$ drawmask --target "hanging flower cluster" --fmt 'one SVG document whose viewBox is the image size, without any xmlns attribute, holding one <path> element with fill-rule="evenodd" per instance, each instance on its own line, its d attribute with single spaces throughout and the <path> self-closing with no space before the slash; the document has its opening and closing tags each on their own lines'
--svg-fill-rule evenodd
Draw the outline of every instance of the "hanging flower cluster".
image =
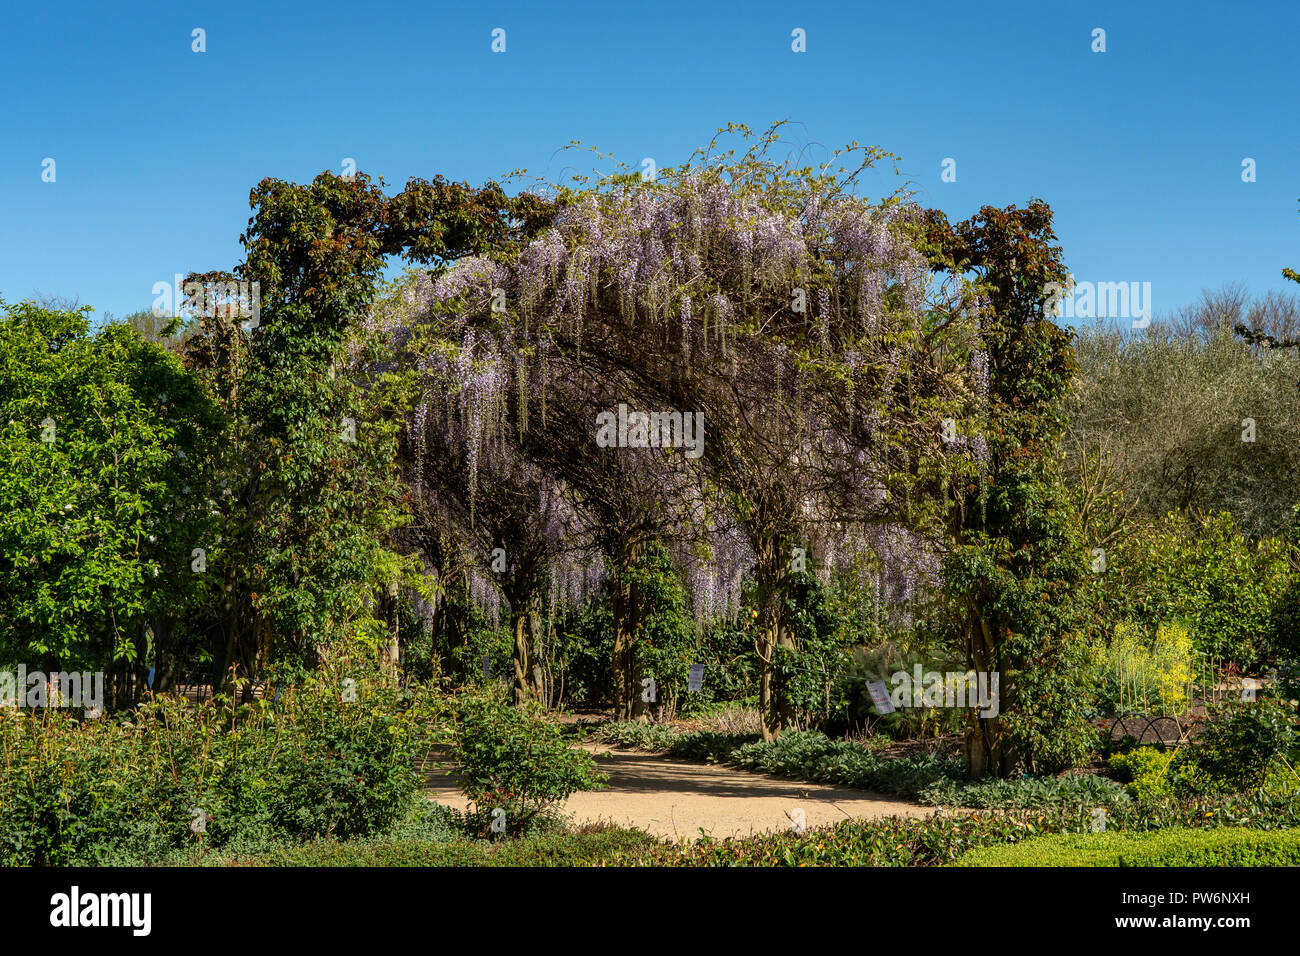
<svg viewBox="0 0 1300 956">
<path fill-rule="evenodd" d="M 620 350 L 656 348 L 650 358 L 690 396 L 692 369 L 705 368 L 710 381 L 727 380 L 732 407 L 708 406 L 711 436 L 782 450 L 791 488 L 801 489 L 791 515 L 800 535 L 826 557 L 819 573 L 870 556 L 881 577 L 877 592 L 890 602 L 907 605 L 937 574 L 934 548 L 901 518 L 908 504 L 890 493 L 891 476 L 906 476 L 917 461 L 895 411 L 918 417 L 910 404 L 916 369 L 932 384 L 939 352 L 918 350 L 930 281 L 927 261 L 912 240 L 916 210 L 896 204 L 873 205 L 820 179 L 783 192 L 759 174 L 739 179 L 712 165 L 665 172 L 653 183 L 616 181 L 565 198 L 550 228 L 509 258 L 463 258 L 437 277 L 419 277 L 409 288 L 402 318 L 392 324 L 394 338 L 409 341 L 409 323 L 437 324 L 442 345 L 425 356 L 426 395 L 411 418 L 412 438 L 421 458 L 420 434 L 430 427 L 446 428 L 466 459 L 471 514 L 485 455 L 518 455 L 515 444 L 538 412 L 546 420 L 553 377 L 594 349 L 608 365 L 636 359 Z M 743 577 L 754 565 L 755 543 L 743 520 L 716 502 L 685 519 L 677 554 L 701 619 L 735 613 Z M 590 516 L 560 515 L 566 495 L 539 500 L 553 554 L 551 594 L 559 602 L 589 594 L 599 566 L 571 540 Z M 973 355 L 969 372 L 982 395 L 987 393 L 987 354 Z M 702 463 L 722 483 L 736 476 L 707 456 Z M 987 454 L 978 435 L 971 444 L 976 456 Z"/>
</svg>

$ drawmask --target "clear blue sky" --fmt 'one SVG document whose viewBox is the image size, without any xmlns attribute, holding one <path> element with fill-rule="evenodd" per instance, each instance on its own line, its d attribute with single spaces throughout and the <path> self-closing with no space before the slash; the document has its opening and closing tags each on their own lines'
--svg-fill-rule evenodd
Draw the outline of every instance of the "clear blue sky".
<svg viewBox="0 0 1300 956">
<path fill-rule="evenodd" d="M 1286 288 L 1282 266 L 1300 267 L 1300 123 L 1296 123 L 1300 5 L 1293 2 L 864 2 L 446 3 L 320 2 L 114 3 L 11 3 L 0 43 L 0 296 L 11 302 L 37 293 L 70 296 L 117 315 L 151 306 L 153 284 L 180 272 L 228 267 L 239 261 L 249 187 L 268 175 L 302 182 L 352 156 L 361 169 L 395 184 L 440 173 L 475 183 L 517 167 L 558 173 L 556 150 L 575 138 L 637 166 L 645 156 L 664 166 L 681 160 L 730 120 L 760 128 L 786 117 L 808 141 L 835 147 L 853 139 L 893 150 L 925 203 L 964 218 L 986 202 L 1001 205 L 1040 196 L 1052 204 L 1069 266 L 1080 281 L 1150 281 L 1156 314 L 1196 299 L 1202 289 L 1240 281 L 1253 293 Z M 506 54 L 491 53 L 491 30 L 506 29 Z M 941 161 L 957 160 L 957 182 L 941 183 Z M 807 53 L 791 52 L 791 30 L 806 30 Z M 1095 27 L 1106 29 L 1107 53 L 1090 51 Z M 1240 179 L 1245 156 L 1257 160 L 1257 182 Z M 194 27 L 205 29 L 207 53 L 191 52 Z M 41 182 L 44 158 L 56 160 L 56 182 Z"/>
</svg>

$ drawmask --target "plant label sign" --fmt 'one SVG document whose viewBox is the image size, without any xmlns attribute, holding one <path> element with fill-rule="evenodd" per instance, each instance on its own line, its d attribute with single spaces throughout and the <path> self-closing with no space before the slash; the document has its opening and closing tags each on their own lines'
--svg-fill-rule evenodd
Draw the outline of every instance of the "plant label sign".
<svg viewBox="0 0 1300 956">
<path fill-rule="evenodd" d="M 695 664 L 689 669 L 688 690 L 692 692 L 698 692 L 702 689 L 702 685 L 704 666 L 701 664 Z"/>
<path fill-rule="evenodd" d="M 884 681 L 875 681 L 868 684 L 868 689 L 872 699 L 874 707 L 877 713 L 882 715 L 894 712 L 895 708 L 892 702 L 888 688 Z"/>
</svg>

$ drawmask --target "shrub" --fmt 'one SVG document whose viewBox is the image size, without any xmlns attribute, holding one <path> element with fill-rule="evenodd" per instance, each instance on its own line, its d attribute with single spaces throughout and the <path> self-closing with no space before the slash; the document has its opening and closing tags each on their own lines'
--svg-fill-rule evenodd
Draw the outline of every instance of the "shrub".
<svg viewBox="0 0 1300 956">
<path fill-rule="evenodd" d="M 771 742 L 758 741 L 739 747 L 731 754 L 730 762 L 744 769 L 815 782 L 911 796 L 944 779 L 957 780 L 962 774 L 961 762 L 927 754 L 898 758 L 888 758 L 873 754 L 855 743 L 833 740 L 817 732 L 788 732 Z"/>
<path fill-rule="evenodd" d="M 215 490 L 226 421 L 199 379 L 178 358 L 125 325 L 113 323 L 92 330 L 87 311 L 63 312 L 28 303 L 0 305 L 0 663 L 38 662 L 48 670 L 105 670 L 109 679 L 146 654 L 145 623 L 166 615 L 179 623 L 203 599 L 205 576 L 167 573 L 167 569 L 187 566 L 191 538 L 208 542 L 207 561 L 214 564 L 224 557 L 214 510 L 203 504 Z M 194 637 L 182 624 L 172 638 L 170 650 L 188 650 Z"/>
<path fill-rule="evenodd" d="M 603 589 L 578 607 L 572 609 L 556 608 L 557 617 L 553 629 L 553 636 L 559 648 L 564 668 L 564 695 L 566 703 L 577 704 L 593 708 L 613 708 L 616 698 L 612 662 L 613 657 L 614 635 L 609 589 Z"/>
<path fill-rule="evenodd" d="M 849 672 L 855 679 L 856 696 L 849 701 L 850 718 L 865 724 L 869 719 L 877 729 L 896 739 L 934 738 L 962 730 L 966 724 L 966 712 L 960 708 L 944 707 L 904 706 L 884 715 L 876 715 L 868 684 L 873 681 L 883 681 L 892 687 L 894 675 L 900 672 L 911 675 L 918 667 L 922 673 L 956 674 L 966 672 L 964 657 L 954 656 L 928 645 L 926 632 L 918 625 L 909 637 L 909 649 L 902 649 L 891 642 L 871 651 L 859 651 Z"/>
<path fill-rule="evenodd" d="M 846 578 L 833 579 L 824 586 L 813 573 L 805 570 L 793 573 L 790 587 L 785 599 L 785 615 L 791 630 L 791 646 L 777 646 L 775 653 L 777 677 L 790 723 L 799 728 L 827 727 L 849 708 L 852 682 L 842 679 L 854 659 L 850 647 L 860 641 L 864 624 L 864 600 L 857 587 L 846 587 Z"/>
<path fill-rule="evenodd" d="M 259 846 L 331 836 L 367 836 L 391 827 L 407 809 L 419 783 L 412 769 L 413 744 L 409 722 L 385 693 L 360 685 L 358 702 L 345 704 L 331 687 L 315 682 L 298 689 L 283 689 L 279 701 L 262 701 L 232 709 L 221 698 L 198 707 L 162 696 L 141 706 L 128 720 L 107 717 L 83 723 L 60 711 L 48 710 L 40 715 L 0 707 L 0 863 L 7 865 L 79 865 L 129 861 L 152 863 L 201 844 L 190 828 L 196 809 L 205 813 L 204 847 Z"/>
<path fill-rule="evenodd" d="M 1278 653 L 1292 639 L 1280 616 L 1291 575 L 1284 542 L 1271 538 L 1254 543 L 1244 538 L 1229 514 L 1211 515 L 1198 527 L 1185 515 L 1173 513 L 1161 520 L 1145 523 L 1124 538 L 1107 559 L 1107 571 L 1090 583 L 1099 621 L 1131 620 L 1149 633 L 1163 623 L 1179 622 L 1188 628 L 1196 653 L 1217 656 L 1248 669 Z"/>
<path fill-rule="evenodd" d="M 690 667 L 694 661 L 696 645 L 694 624 L 688 611 L 686 591 L 666 548 L 658 543 L 653 543 L 627 573 L 628 581 L 636 594 L 638 611 L 632 648 L 634 688 L 641 688 L 643 679 L 652 678 L 656 683 L 656 700 L 646 708 L 658 719 L 670 719 L 675 715 L 679 699 L 686 694 Z"/>
<path fill-rule="evenodd" d="M 1109 760 L 1109 767 L 1119 780 L 1127 785 L 1125 789 L 1137 799 L 1146 800 L 1166 795 L 1175 788 L 1169 771 L 1176 755 L 1172 753 L 1165 753 L 1154 747 L 1139 747 L 1127 753 L 1114 754 Z"/>
<path fill-rule="evenodd" d="M 968 852 L 951 865 L 961 867 L 999 867 L 1111 866 L 1115 867 L 1300 866 L 1300 830 L 1265 831 L 1227 827 L 1199 830 L 1176 828 L 1146 833 L 1116 832 L 1079 834 L 1055 834 L 1036 837 L 1017 843 L 981 848 Z"/>
<path fill-rule="evenodd" d="M 759 741 L 759 734 L 728 733 L 709 731 L 700 731 L 679 736 L 669 749 L 669 755 L 676 758 L 716 764 L 730 762 L 736 748 Z"/>
<path fill-rule="evenodd" d="M 1189 703 L 1189 690 L 1194 674 L 1192 640 L 1185 627 L 1175 623 L 1159 624 L 1154 640 L 1148 644 L 1140 627 L 1128 621 L 1117 626 L 1105 656 L 1103 704 L 1110 713 L 1183 714 Z"/>
<path fill-rule="evenodd" d="M 411 729 L 394 706 L 385 706 L 379 701 L 344 703 L 318 686 L 306 692 L 285 692 L 268 728 L 273 732 L 287 722 L 294 732 L 280 735 L 267 761 L 267 815 L 273 827 L 296 839 L 363 836 L 388 829 L 398 821 L 416 790 Z"/>
<path fill-rule="evenodd" d="M 615 746 L 652 752 L 666 751 L 682 738 L 682 734 L 669 724 L 657 724 L 640 721 L 612 721 L 601 724 L 594 732 L 597 739 L 605 743 Z"/>
<path fill-rule="evenodd" d="M 1204 731 L 1189 750 L 1187 758 L 1195 767 L 1202 785 L 1213 789 L 1240 792 L 1261 786 L 1265 782 L 1270 764 L 1275 757 L 1290 750 L 1296 744 L 1295 721 L 1296 701 L 1282 701 L 1266 695 L 1253 702 L 1229 702 L 1213 709 Z"/>
<path fill-rule="evenodd" d="M 938 806 L 955 806 L 985 809 L 1035 809 L 1072 806 L 1107 807 L 1128 803 L 1129 799 L 1124 790 L 1113 782 L 1097 775 L 1083 774 L 1039 778 L 993 779 L 970 782 L 958 782 L 946 779 L 920 792 L 918 796 L 921 802 Z"/>
<path fill-rule="evenodd" d="M 493 693 L 474 692 L 456 701 L 450 755 L 462 779 L 465 792 L 481 812 L 499 807 L 506 811 L 506 825 L 509 832 L 519 832 L 550 806 L 579 790 L 599 788 L 607 779 L 597 772 L 591 754 L 570 747 L 558 728 L 546 719 L 541 706 L 532 701 L 510 706 Z"/>
</svg>

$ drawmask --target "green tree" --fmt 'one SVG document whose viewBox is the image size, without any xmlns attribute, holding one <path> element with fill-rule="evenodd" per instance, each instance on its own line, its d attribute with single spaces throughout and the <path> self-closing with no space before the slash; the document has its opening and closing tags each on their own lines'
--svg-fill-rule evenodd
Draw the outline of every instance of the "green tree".
<svg viewBox="0 0 1300 956">
<path fill-rule="evenodd" d="M 1086 721 L 1089 651 L 1076 632 L 1082 622 L 1078 586 L 1087 569 L 1079 528 L 1061 478 L 1062 440 L 1066 425 L 1063 406 L 1076 370 L 1069 334 L 1043 315 L 1049 283 L 1067 280 L 1048 204 L 1035 199 L 1025 209 L 984 207 L 972 218 L 953 226 L 936 210 L 928 214 L 933 263 L 958 275 L 974 272 L 987 303 L 980 336 L 988 355 L 989 385 L 983 432 L 988 445 L 988 469 L 981 488 L 971 485 L 953 522 L 954 546 L 945 559 L 945 577 L 971 668 L 1000 675 L 999 714 L 972 717 L 965 741 L 966 772 L 973 777 L 1055 769 L 1075 763 L 1087 753 Z"/>
<path fill-rule="evenodd" d="M 151 637 L 165 638 L 173 621 L 202 594 L 206 579 L 194 569 L 220 559 L 212 502 L 225 421 L 198 381 L 175 356 L 144 340 L 136 330 L 116 323 L 92 333 L 84 312 L 56 312 L 27 303 L 3 307 L 0 323 L 0 623 L 0 655 L 12 663 L 85 669 L 144 668 Z"/>
<path fill-rule="evenodd" d="M 1140 334 L 1099 326 L 1082 329 L 1075 343 L 1080 367 L 1078 386 L 1069 399 L 1066 472 L 1095 547 L 1110 547 L 1133 517 L 1157 520 L 1172 510 L 1183 511 L 1199 523 L 1215 512 L 1228 511 L 1247 535 L 1254 538 L 1280 533 L 1300 495 L 1300 362 L 1292 349 L 1251 346 L 1234 335 L 1232 317 L 1213 325 L 1209 303 L 1195 311 L 1204 315 L 1204 326 L 1180 330 L 1160 322 Z M 1104 499 L 1115 494 L 1113 506 Z"/>
</svg>

